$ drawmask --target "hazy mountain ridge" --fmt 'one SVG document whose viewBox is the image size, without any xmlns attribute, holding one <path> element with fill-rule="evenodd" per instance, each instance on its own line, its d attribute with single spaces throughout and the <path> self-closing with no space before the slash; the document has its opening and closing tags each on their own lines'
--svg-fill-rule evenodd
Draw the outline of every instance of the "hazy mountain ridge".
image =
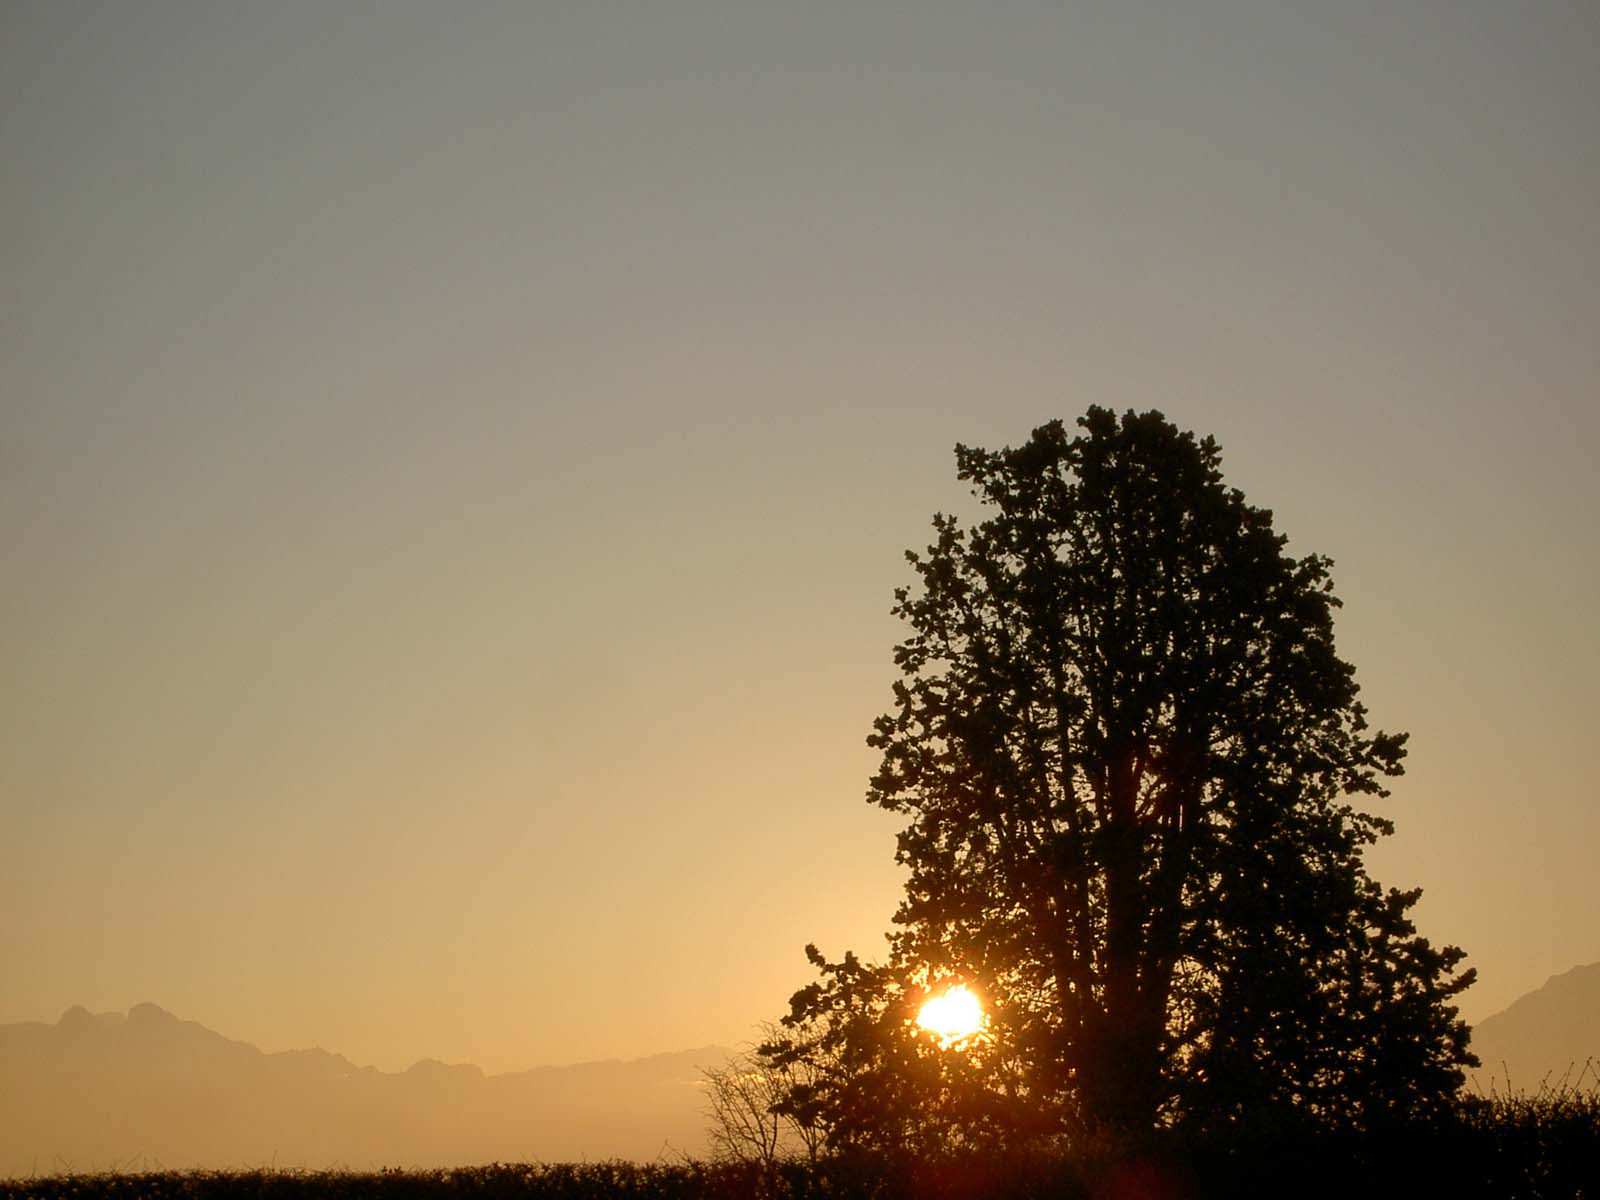
<svg viewBox="0 0 1600 1200">
<path fill-rule="evenodd" d="M 27 1022 L 0 1026 L 0 1177 L 113 1166 L 178 1167 L 445 1165 L 532 1159 L 655 1158 L 704 1150 L 701 1069 L 723 1063 L 731 1052 L 715 1046 L 629 1061 L 601 1061 L 488 1076 L 476 1065 L 422 1060 L 403 1072 L 384 1072 L 319 1048 L 267 1053 L 145 1003 L 122 1014 L 69 1009 L 57 1023 Z"/>
<path fill-rule="evenodd" d="M 1577 1083 L 1586 1063 L 1591 1063 L 1582 1079 L 1586 1087 L 1600 1085 L 1600 962 L 1575 967 L 1549 978 L 1543 986 L 1519 998 L 1504 1010 L 1485 1019 L 1474 1028 L 1472 1048 L 1483 1064 L 1476 1075 L 1479 1088 L 1486 1091 L 1492 1086 L 1505 1092 L 1508 1078 L 1511 1090 L 1536 1091 L 1544 1084 Z"/>
<path fill-rule="evenodd" d="M 147 1003 L 121 1014 L 69 1009 L 57 1023 L 28 1022 L 0 1025 L 0 1177 L 113 1167 L 442 1166 L 518 1160 L 653 1159 L 702 1153 L 705 1148 L 701 1069 L 724 1063 L 732 1051 L 714 1046 L 628 1061 L 608 1060 L 490 1075 L 477 1066 L 423 1059 L 402 1072 L 384 1072 L 319 1048 L 267 1053 Z M 1483 1061 L 1477 1086 L 1531 1090 L 1591 1058 L 1600 1070 L 1600 962 L 1559 974 L 1474 1028 L 1473 1048 Z"/>
</svg>

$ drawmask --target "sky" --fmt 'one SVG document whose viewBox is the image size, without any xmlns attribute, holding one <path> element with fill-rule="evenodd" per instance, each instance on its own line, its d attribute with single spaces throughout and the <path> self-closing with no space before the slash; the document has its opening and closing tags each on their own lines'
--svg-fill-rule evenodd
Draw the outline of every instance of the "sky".
<svg viewBox="0 0 1600 1200">
<path fill-rule="evenodd" d="M 1423 888 L 1421 932 L 1466 947 L 1481 977 L 1462 1005 L 1477 1020 L 1573 965 L 1600 960 L 1596 445 L 1600 410 L 1600 11 L 1587 3 L 879 3 L 10 3 L 0 10 L 0 914 L 0 1022 L 151 1002 L 269 1050 L 320 1045 L 390 1070 L 427 1056 L 500 1070 L 747 1040 L 811 977 L 801 947 L 877 954 L 900 890 L 892 816 L 866 805 L 867 735 L 894 682 L 892 595 L 934 512 L 963 506 L 951 448 L 1012 444 L 1091 405 L 1151 409 L 1222 443 L 1226 479 L 1273 513 L 1292 550 L 1335 559 L 1340 641 L 1378 726 L 1412 732 L 1408 774 L 1379 809 L 1399 831 L 1368 858 L 1380 881 Z"/>
</svg>

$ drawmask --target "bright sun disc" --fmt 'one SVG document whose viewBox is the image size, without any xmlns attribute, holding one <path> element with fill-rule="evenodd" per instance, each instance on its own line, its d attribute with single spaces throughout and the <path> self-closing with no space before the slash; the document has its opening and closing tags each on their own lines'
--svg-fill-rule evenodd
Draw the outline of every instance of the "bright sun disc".
<svg viewBox="0 0 1600 1200">
<path fill-rule="evenodd" d="M 964 985 L 957 985 L 926 1001 L 918 1012 L 917 1023 L 921 1028 L 936 1035 L 946 1047 L 979 1032 L 983 1021 L 983 1008 L 976 995 Z"/>
</svg>

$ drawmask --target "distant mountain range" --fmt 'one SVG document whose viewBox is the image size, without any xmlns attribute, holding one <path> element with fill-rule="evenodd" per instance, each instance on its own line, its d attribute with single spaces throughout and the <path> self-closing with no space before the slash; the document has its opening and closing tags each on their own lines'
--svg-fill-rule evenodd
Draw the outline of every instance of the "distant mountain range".
<svg viewBox="0 0 1600 1200">
<path fill-rule="evenodd" d="M 0 1025 L 0 1178 L 74 1170 L 179 1168 L 450 1166 L 496 1161 L 673 1158 L 706 1150 L 701 1070 L 724 1064 L 733 1052 L 716 1046 L 628 1061 L 607 1061 L 488 1076 L 477 1067 L 425 1060 L 400 1073 L 381 1072 L 319 1049 L 268 1054 L 145 1003 L 122 1014 L 70 1009 L 58 1022 Z M 1478 1090 L 1536 1090 L 1543 1081 L 1558 1082 L 1592 1057 L 1591 1086 L 1600 1074 L 1600 962 L 1555 977 L 1475 1028 L 1473 1046 L 1485 1065 L 1476 1073 Z"/>
<path fill-rule="evenodd" d="M 1592 963 L 1551 977 L 1542 987 L 1521 997 L 1506 1009 L 1482 1021 L 1474 1030 L 1472 1048 L 1483 1064 L 1475 1079 L 1480 1090 L 1489 1092 L 1491 1085 L 1500 1092 L 1511 1091 L 1530 1092 L 1567 1083 L 1600 1088 L 1600 963 Z"/>
<path fill-rule="evenodd" d="M 443 1166 L 499 1161 L 632 1159 L 645 1161 L 705 1152 L 701 1069 L 723 1064 L 732 1052 L 715 1046 L 629 1061 L 596 1062 L 489 1076 L 477 1067 L 424 1060 L 402 1073 L 381 1072 L 319 1049 L 267 1054 L 147 1003 L 120 1014 L 71 1009 L 58 1022 L 0 1025 L 0 1178 L 78 1170 L 180 1168 Z"/>
</svg>

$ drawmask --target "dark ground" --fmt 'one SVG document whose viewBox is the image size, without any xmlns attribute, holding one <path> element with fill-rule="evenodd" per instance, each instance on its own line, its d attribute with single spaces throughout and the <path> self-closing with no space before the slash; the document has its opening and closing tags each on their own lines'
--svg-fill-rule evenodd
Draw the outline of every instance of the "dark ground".
<svg viewBox="0 0 1600 1200">
<path fill-rule="evenodd" d="M 44 1176 L 0 1181 L 0 1200 L 649 1200 L 821 1200 L 1212 1200 L 1265 1197 L 1430 1200 L 1600 1200 L 1600 1092 L 1466 1103 L 1448 1121 L 1375 1133 L 1292 1137 L 1266 1133 L 1205 1142 L 1159 1141 L 1139 1151 L 951 1158 L 943 1162 L 830 1161 L 811 1166 L 791 1162 L 767 1171 L 753 1164 L 677 1163 L 502 1164 L 437 1171 L 323 1172 L 252 1170 Z"/>
</svg>

